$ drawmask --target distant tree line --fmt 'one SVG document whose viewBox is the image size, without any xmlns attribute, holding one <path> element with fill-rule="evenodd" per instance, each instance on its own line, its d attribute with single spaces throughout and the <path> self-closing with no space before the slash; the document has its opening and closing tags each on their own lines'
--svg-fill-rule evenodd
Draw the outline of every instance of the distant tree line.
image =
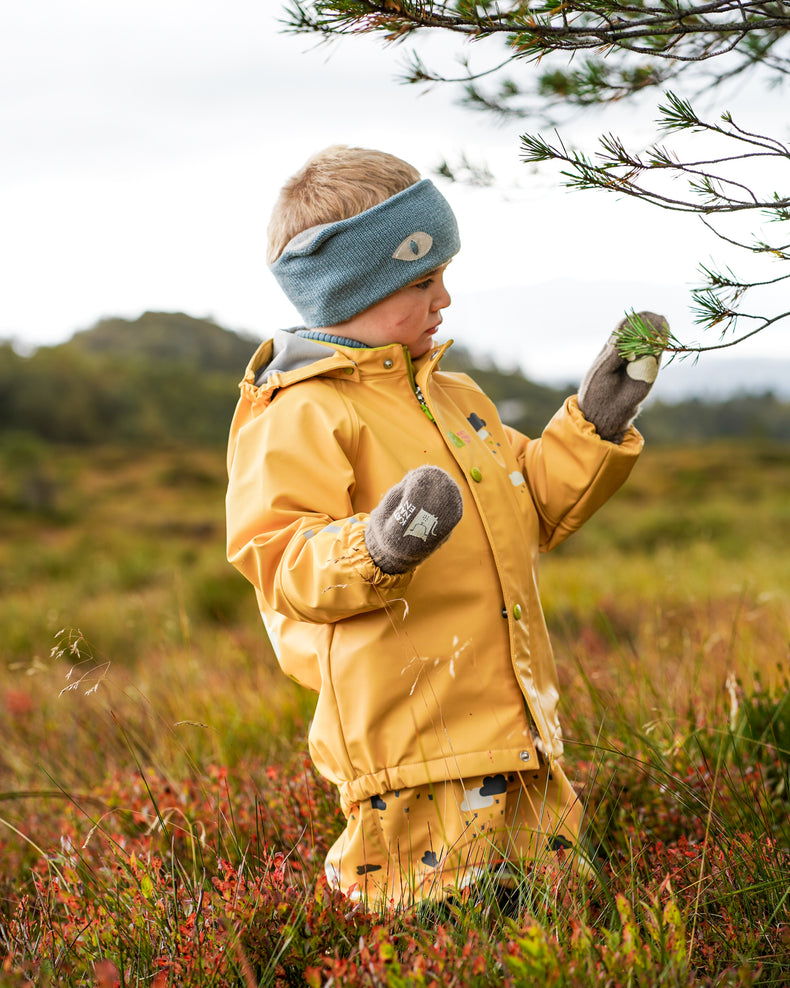
<svg viewBox="0 0 790 988">
<path fill-rule="evenodd" d="M 0 344 L 0 444 L 25 435 L 52 443 L 77 444 L 120 443 L 156 445 L 224 445 L 238 394 L 237 386 L 257 341 L 184 314 L 147 313 L 135 321 L 105 320 L 58 346 L 42 347 L 29 356 L 21 356 L 10 343 Z M 738 396 L 719 402 L 689 401 L 674 404 L 654 403 L 639 418 L 639 428 L 649 440 L 660 442 L 698 442 L 721 438 L 765 439 L 790 443 L 790 404 L 769 394 Z M 468 372 L 493 397 L 506 421 L 529 435 L 537 435 L 573 387 L 551 388 L 528 381 L 521 373 L 475 362 L 468 353 L 454 346 L 442 367 Z"/>
<path fill-rule="evenodd" d="M 672 403 L 653 400 L 645 406 L 637 421 L 638 428 L 648 441 L 664 443 L 693 443 L 723 439 L 763 440 L 790 443 L 790 402 L 782 401 L 769 391 L 762 394 L 743 393 L 719 401 L 695 399 Z M 547 387 L 527 381 L 519 371 L 506 372 L 494 366 L 480 367 L 462 349 L 457 356 L 455 346 L 443 363 L 443 368 L 461 370 L 471 375 L 495 401 L 504 420 L 527 435 L 538 435 L 565 398 L 574 392 L 576 385 L 570 383 L 564 388 Z"/>
<path fill-rule="evenodd" d="M 108 442 L 175 443 L 216 443 L 225 437 L 235 400 L 233 382 L 226 372 L 205 372 L 198 376 L 177 363 L 143 363 L 76 353 L 64 348 L 45 348 L 28 357 L 19 357 L 8 344 L 0 347 L 0 430 L 31 433 L 52 442 L 82 444 Z"/>
<path fill-rule="evenodd" d="M 225 441 L 238 390 L 238 382 L 255 347 L 255 341 L 226 330 L 209 321 L 171 313 L 146 313 L 137 320 L 107 319 L 59 346 L 38 348 L 31 356 L 21 357 L 10 344 L 0 345 L 0 430 L 31 433 L 49 441 L 80 444 L 114 442 L 215 444 Z"/>
</svg>

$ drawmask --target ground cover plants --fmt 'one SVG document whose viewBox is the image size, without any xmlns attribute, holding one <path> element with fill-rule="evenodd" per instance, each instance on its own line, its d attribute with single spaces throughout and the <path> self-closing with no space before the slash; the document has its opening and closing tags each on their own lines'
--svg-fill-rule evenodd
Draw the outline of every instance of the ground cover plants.
<svg viewBox="0 0 790 988">
<path fill-rule="evenodd" d="M 586 881 L 540 862 L 522 868 L 510 903 L 485 886 L 442 909 L 373 914 L 340 898 L 322 880 L 322 856 L 342 826 L 334 793 L 304 759 L 311 700 L 280 674 L 259 623 L 252 594 L 223 559 L 223 456 L 212 449 L 51 448 L 17 438 L 0 447 L 0 985 L 389 986 L 787 985 L 790 981 L 790 682 L 790 563 L 784 550 L 790 538 L 790 459 L 786 446 L 735 446 L 648 450 L 625 490 L 577 537 L 544 561 L 543 594 L 560 670 L 569 772 L 587 805 L 588 841 L 599 873 Z"/>
</svg>

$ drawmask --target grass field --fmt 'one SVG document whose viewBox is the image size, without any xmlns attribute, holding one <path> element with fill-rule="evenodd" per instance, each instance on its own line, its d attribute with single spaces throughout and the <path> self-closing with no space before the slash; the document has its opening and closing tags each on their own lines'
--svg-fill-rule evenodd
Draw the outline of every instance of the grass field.
<svg viewBox="0 0 790 988">
<path fill-rule="evenodd" d="M 0 987 L 27 985 L 389 985 L 790 985 L 790 681 L 790 449 L 766 445 L 647 450 L 625 490 L 571 541 L 545 559 L 542 571 L 544 604 L 561 674 L 568 771 L 582 794 L 600 875 L 588 881 L 535 864 L 522 868 L 517 916 L 504 916 L 492 889 L 458 901 L 444 913 L 371 914 L 342 900 L 322 882 L 323 855 L 342 826 L 333 789 L 313 773 L 304 752 L 312 701 L 279 672 L 260 625 L 251 588 L 224 562 L 224 456 L 213 450 L 50 449 L 16 439 L 0 447 L 0 725 Z"/>
</svg>

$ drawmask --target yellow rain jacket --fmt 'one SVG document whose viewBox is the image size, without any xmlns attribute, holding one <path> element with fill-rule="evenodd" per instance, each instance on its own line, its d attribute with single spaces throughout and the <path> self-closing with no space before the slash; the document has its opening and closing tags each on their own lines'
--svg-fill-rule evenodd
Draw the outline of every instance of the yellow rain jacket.
<svg viewBox="0 0 790 988">
<path fill-rule="evenodd" d="M 448 343 L 413 362 L 401 344 L 365 349 L 337 346 L 280 333 L 257 349 L 246 372 L 229 439 L 227 512 L 228 558 L 255 586 L 262 616 L 283 671 L 319 694 L 309 737 L 311 755 L 319 771 L 339 786 L 344 810 L 377 793 L 447 780 L 537 767 L 532 724 L 553 759 L 562 752 L 556 670 L 538 595 L 537 553 L 551 549 L 577 529 L 624 483 L 643 444 L 633 427 L 619 446 L 602 440 L 570 397 L 538 439 L 529 439 L 501 423 L 494 406 L 468 376 L 438 369 Z M 407 471 L 424 464 L 438 465 L 456 479 L 464 496 L 464 516 L 446 543 L 410 574 L 391 576 L 378 569 L 365 549 L 364 532 L 370 512 Z"/>
</svg>

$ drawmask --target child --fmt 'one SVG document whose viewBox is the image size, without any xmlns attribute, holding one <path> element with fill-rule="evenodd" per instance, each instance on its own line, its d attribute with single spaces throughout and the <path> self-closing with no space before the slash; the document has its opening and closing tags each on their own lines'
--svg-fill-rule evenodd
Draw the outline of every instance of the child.
<svg viewBox="0 0 790 988">
<path fill-rule="evenodd" d="M 626 479 L 643 444 L 631 422 L 657 373 L 658 356 L 627 363 L 609 342 L 586 377 L 579 396 L 568 399 L 538 439 L 530 440 L 500 422 L 495 408 L 469 377 L 439 369 L 449 343 L 436 347 L 434 337 L 450 300 L 442 278 L 460 245 L 455 217 L 440 192 L 405 162 L 381 152 L 334 146 L 315 156 L 283 187 L 269 227 L 269 261 L 273 274 L 304 320 L 305 328 L 278 333 L 259 347 L 248 368 L 229 437 L 228 558 L 254 584 L 265 626 L 284 672 L 319 694 L 308 743 L 318 771 L 338 785 L 347 827 L 327 855 L 327 876 L 348 895 L 382 907 L 438 899 L 517 859 L 560 860 L 576 844 L 581 815 L 577 797 L 558 764 L 562 749 L 556 672 L 537 591 L 537 552 L 549 550 L 573 533 Z M 660 317 L 643 314 L 659 334 L 666 328 Z"/>
</svg>

